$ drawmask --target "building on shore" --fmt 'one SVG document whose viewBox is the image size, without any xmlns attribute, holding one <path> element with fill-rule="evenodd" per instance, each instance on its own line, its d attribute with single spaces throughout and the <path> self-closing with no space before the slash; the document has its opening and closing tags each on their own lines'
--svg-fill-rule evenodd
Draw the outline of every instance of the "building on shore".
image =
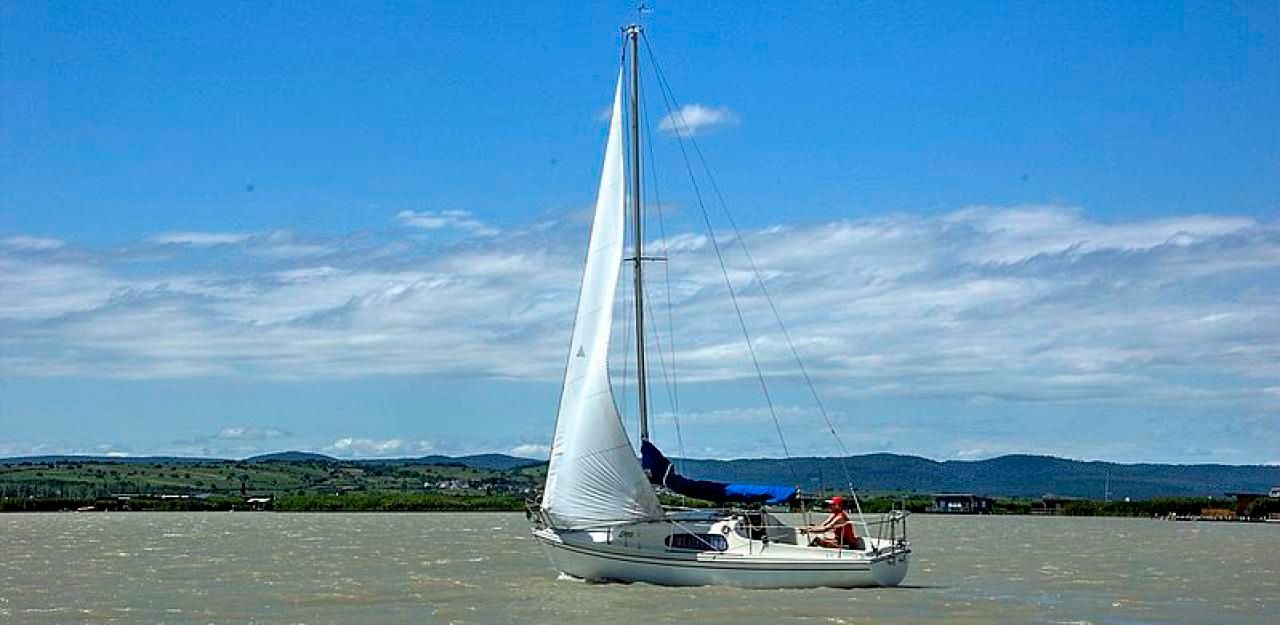
<svg viewBox="0 0 1280 625">
<path fill-rule="evenodd" d="M 995 499 L 981 496 L 970 493 L 940 493 L 934 495 L 934 504 L 930 511 L 937 513 L 962 514 L 990 514 L 993 510 Z"/>
<path fill-rule="evenodd" d="M 1239 516 L 1235 511 L 1224 508 L 1202 508 L 1200 512 L 1198 520 L 1209 521 L 1234 521 L 1239 520 Z"/>
<path fill-rule="evenodd" d="M 1087 501 L 1083 498 L 1047 494 L 1031 505 L 1030 513 L 1036 515 L 1042 515 L 1057 516 L 1065 514 L 1069 505 L 1078 502 Z"/>
</svg>

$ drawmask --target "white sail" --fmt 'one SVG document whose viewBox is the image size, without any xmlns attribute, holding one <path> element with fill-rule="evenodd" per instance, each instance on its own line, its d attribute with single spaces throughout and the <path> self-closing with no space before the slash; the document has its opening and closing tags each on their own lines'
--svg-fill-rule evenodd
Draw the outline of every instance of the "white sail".
<svg viewBox="0 0 1280 625">
<path fill-rule="evenodd" d="M 603 168 L 555 430 L 547 478 L 541 506 L 557 527 L 571 529 L 663 518 L 663 512 L 629 442 L 610 387 L 607 363 L 615 296 L 623 252 L 625 213 L 625 192 L 621 113 L 622 79 L 620 74 L 615 94 Z"/>
</svg>

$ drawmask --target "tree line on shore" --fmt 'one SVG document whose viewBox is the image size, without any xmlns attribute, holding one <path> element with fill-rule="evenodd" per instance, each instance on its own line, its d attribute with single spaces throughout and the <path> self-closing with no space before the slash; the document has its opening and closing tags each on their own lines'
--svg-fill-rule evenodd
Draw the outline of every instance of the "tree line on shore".
<svg viewBox="0 0 1280 625">
<path fill-rule="evenodd" d="M 286 454 L 253 460 L 109 459 L 77 458 L 18 459 L 0 462 L 0 511 L 52 511 L 91 508 L 98 510 L 172 510 L 205 511 L 257 509 L 284 511 L 520 511 L 544 481 L 546 464 L 507 458 L 348 461 Z M 1198 516 L 1204 509 L 1237 510 L 1234 500 L 1218 496 L 1156 496 L 1109 501 L 1085 498 L 1008 496 L 992 500 L 991 514 L 1047 513 L 1066 516 Z M 900 508 L 915 512 L 930 512 L 935 502 L 927 490 L 900 486 L 861 492 L 863 510 L 874 513 Z M 1280 511 L 1280 499 L 1264 497 L 1252 503 L 1241 516 L 1260 518 Z M 730 464 L 747 475 L 769 460 L 710 463 L 705 470 L 722 470 Z M 711 504 L 663 494 L 663 504 L 701 508 Z M 1045 459 L 1007 457 L 990 463 L 1038 463 Z M 821 497 L 809 498 L 809 507 L 821 507 Z M 885 462 L 920 461 L 893 457 Z M 1221 484 L 1206 492 L 1222 491 Z M 1056 460 L 1074 466 L 1082 463 Z"/>
<path fill-rule="evenodd" d="M 0 497 L 0 512 L 53 512 L 92 508 L 103 511 L 197 511 L 268 510 L 280 512 L 424 512 L 447 511 L 523 511 L 526 503 L 522 497 L 505 495 L 375 492 L 349 492 L 338 495 L 313 493 L 287 494 L 276 497 L 251 498 L 228 496 L 193 498 L 132 497 L 128 498 L 26 497 Z M 1004 515 L 1022 515 L 1046 512 L 1061 516 L 1092 517 L 1096 516 L 1133 517 L 1196 516 L 1206 509 L 1235 509 L 1234 499 L 1195 497 L 1160 497 L 1137 501 L 1118 501 L 1074 500 L 1064 502 L 1055 509 L 1047 510 L 1036 499 L 1016 498 L 997 498 L 991 514 Z M 897 508 L 916 513 L 932 512 L 933 499 L 920 496 L 874 496 L 862 499 L 862 509 L 868 513 L 881 513 Z M 1280 513 L 1280 499 L 1262 498 L 1249 505 L 1243 517 L 1263 518 L 1272 513 Z M 666 506 L 709 507 L 711 503 L 664 495 L 660 498 Z"/>
</svg>

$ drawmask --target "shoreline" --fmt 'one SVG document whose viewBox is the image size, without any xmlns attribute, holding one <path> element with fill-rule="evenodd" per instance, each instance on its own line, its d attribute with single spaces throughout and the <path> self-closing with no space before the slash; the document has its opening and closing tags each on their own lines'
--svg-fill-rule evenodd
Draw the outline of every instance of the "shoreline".
<svg viewBox="0 0 1280 625">
<path fill-rule="evenodd" d="M 296 494 L 276 496 L 266 493 L 240 496 L 136 495 L 102 498 L 0 498 L 0 513 L 261 512 L 292 513 L 332 513 L 525 512 L 525 498 L 506 495 L 468 495 L 425 493 L 348 493 L 338 494 Z M 895 508 L 904 508 L 911 513 L 933 516 L 1010 516 L 1104 518 L 1131 518 L 1187 522 L 1269 523 L 1280 524 L 1280 500 L 1264 501 L 1262 505 L 1251 505 L 1241 514 L 1235 513 L 1235 501 L 1198 498 L 1160 498 L 1136 502 L 1072 501 L 1053 509 L 1035 508 L 1031 499 L 998 499 L 990 512 L 972 513 L 939 511 L 926 506 L 923 498 L 872 497 L 865 500 L 862 509 L 867 514 L 880 514 Z M 665 506 L 713 507 L 706 503 L 663 497 Z M 787 512 L 802 513 L 806 511 L 793 508 Z"/>
</svg>

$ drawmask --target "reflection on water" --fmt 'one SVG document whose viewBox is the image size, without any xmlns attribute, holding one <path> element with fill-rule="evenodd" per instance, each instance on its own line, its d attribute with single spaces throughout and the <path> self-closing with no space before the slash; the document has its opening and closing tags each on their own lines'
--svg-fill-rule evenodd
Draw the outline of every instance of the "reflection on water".
<svg viewBox="0 0 1280 625">
<path fill-rule="evenodd" d="M 0 623 L 557 623 L 830 623 L 1089 623 L 1127 625 L 1141 623 L 1280 624 L 1280 525 L 1175 523 L 1150 520 L 913 516 L 910 527 L 916 551 L 904 589 L 748 591 L 717 587 L 672 589 L 642 585 L 591 585 L 557 578 L 529 534 L 522 514 L 85 513 L 0 515 Z"/>
</svg>

